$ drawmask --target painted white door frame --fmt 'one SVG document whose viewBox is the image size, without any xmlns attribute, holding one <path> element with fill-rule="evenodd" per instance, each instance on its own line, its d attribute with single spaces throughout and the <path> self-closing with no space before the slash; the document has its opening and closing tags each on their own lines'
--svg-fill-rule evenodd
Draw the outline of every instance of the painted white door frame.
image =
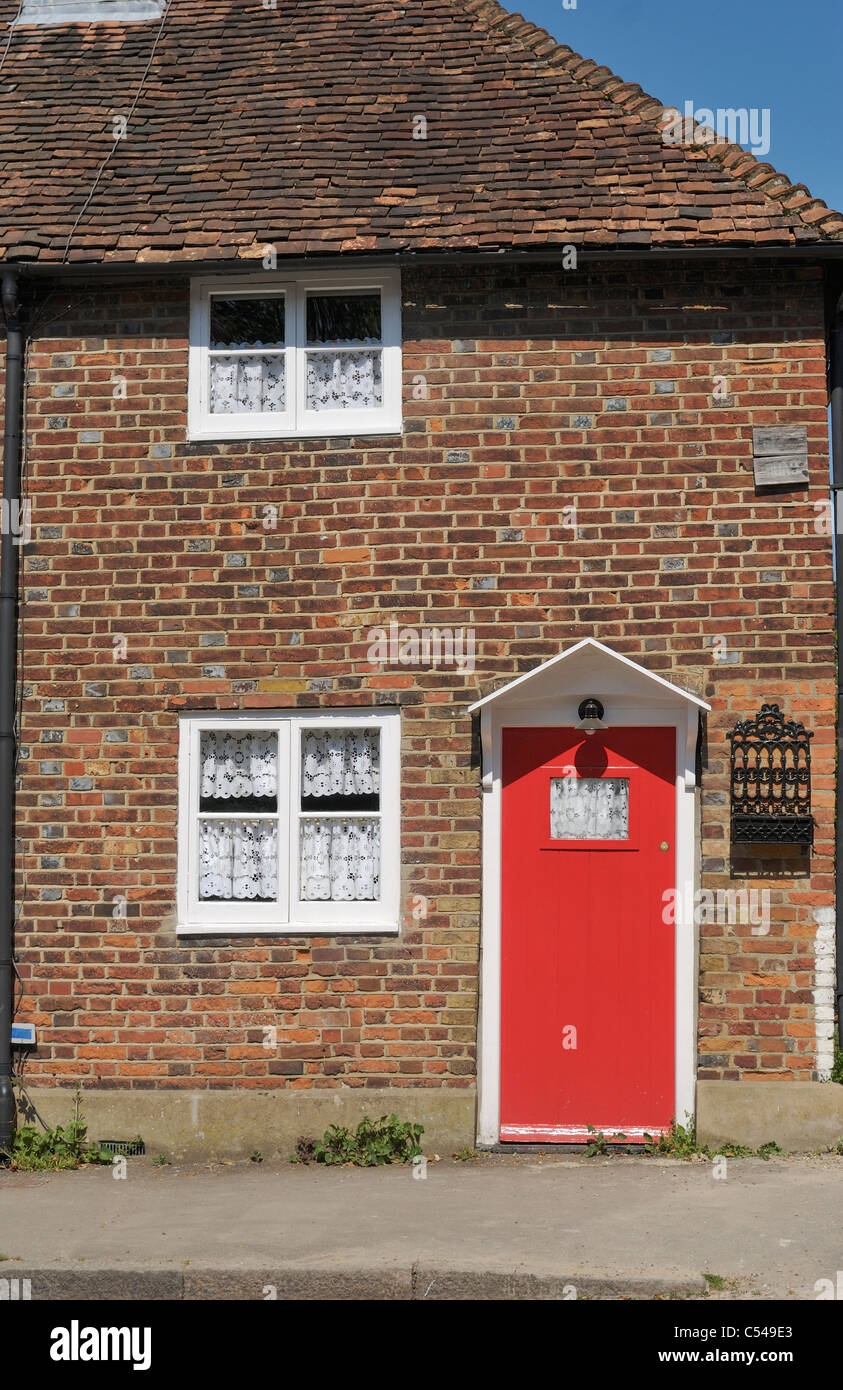
<svg viewBox="0 0 843 1390">
<path fill-rule="evenodd" d="M 477 1141 L 481 1146 L 498 1143 L 500 1128 L 501 894 L 501 737 L 504 727 L 571 727 L 577 722 L 577 706 L 587 695 L 596 695 L 606 706 L 605 720 L 609 726 L 662 726 L 676 729 L 676 784 L 675 879 L 681 902 L 693 901 L 699 878 L 695 762 L 699 712 L 710 706 L 590 639 L 561 655 L 562 660 L 588 646 L 589 661 L 550 671 L 561 659 L 557 658 L 471 707 L 480 712 L 483 761 L 482 904 Z M 693 912 L 689 921 L 677 910 L 675 930 L 675 1115 L 681 1123 L 695 1112 L 698 935 Z M 549 697 L 548 676 L 559 692 Z M 525 682 L 539 676 L 532 689 Z"/>
</svg>

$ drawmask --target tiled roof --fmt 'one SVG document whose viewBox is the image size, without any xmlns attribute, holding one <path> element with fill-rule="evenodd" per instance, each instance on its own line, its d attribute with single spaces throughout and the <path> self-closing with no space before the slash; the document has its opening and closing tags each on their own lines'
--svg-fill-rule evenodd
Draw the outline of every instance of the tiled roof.
<svg viewBox="0 0 843 1390">
<path fill-rule="evenodd" d="M 109 262 L 258 259 L 270 243 L 280 256 L 309 253 L 535 249 L 570 242 L 593 247 L 707 246 L 772 247 L 843 239 L 843 217 L 735 145 L 666 145 L 660 130 L 661 104 L 490 0 L 283 0 L 270 9 L 255 0 L 171 0 L 162 20 L 124 26 L 90 24 L 0 30 L 0 256 L 27 261 Z M 0 22 L 15 18 L 18 0 L 0 0 Z M 127 117 L 126 138 L 114 141 L 114 118 Z"/>
</svg>

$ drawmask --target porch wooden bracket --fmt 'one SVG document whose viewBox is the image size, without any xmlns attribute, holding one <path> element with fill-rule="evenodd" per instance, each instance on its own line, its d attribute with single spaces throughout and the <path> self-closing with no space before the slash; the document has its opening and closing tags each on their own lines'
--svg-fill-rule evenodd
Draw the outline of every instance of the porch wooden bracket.
<svg viewBox="0 0 843 1390">
<path fill-rule="evenodd" d="M 486 705 L 480 712 L 481 766 L 481 785 L 483 794 L 492 792 L 494 783 L 492 721 L 491 709 Z"/>
<path fill-rule="evenodd" d="M 684 787 L 685 792 L 693 792 L 696 788 L 696 752 L 698 735 L 699 717 L 695 720 L 689 715 L 686 721 Z"/>
</svg>

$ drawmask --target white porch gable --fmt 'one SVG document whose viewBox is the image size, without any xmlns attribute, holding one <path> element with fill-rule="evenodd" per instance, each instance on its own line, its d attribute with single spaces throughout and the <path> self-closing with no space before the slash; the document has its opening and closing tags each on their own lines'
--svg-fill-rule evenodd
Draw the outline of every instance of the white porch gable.
<svg viewBox="0 0 843 1390">
<path fill-rule="evenodd" d="M 495 704 L 510 710 L 545 704 L 564 693 L 570 696 L 594 696 L 605 704 L 614 696 L 623 696 L 626 700 L 640 698 L 651 704 L 672 704 L 680 700 L 707 712 L 711 707 L 707 702 L 650 671 L 592 638 L 585 638 L 532 670 L 512 680 L 498 690 L 471 705 L 468 710 L 469 714 Z M 607 709 L 607 720 L 611 721 L 611 711 Z"/>
</svg>

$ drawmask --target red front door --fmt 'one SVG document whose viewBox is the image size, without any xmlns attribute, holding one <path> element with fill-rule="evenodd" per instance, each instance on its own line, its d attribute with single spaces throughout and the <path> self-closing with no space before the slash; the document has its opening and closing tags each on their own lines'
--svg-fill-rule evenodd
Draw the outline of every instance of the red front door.
<svg viewBox="0 0 843 1390">
<path fill-rule="evenodd" d="M 609 1135 L 621 1131 L 631 1140 L 666 1129 L 674 1112 L 674 927 L 664 921 L 666 890 L 675 888 L 675 732 L 673 728 L 621 728 L 586 736 L 574 729 L 518 728 L 503 730 L 502 883 L 501 1140 L 583 1142 L 590 1126 Z"/>
</svg>

